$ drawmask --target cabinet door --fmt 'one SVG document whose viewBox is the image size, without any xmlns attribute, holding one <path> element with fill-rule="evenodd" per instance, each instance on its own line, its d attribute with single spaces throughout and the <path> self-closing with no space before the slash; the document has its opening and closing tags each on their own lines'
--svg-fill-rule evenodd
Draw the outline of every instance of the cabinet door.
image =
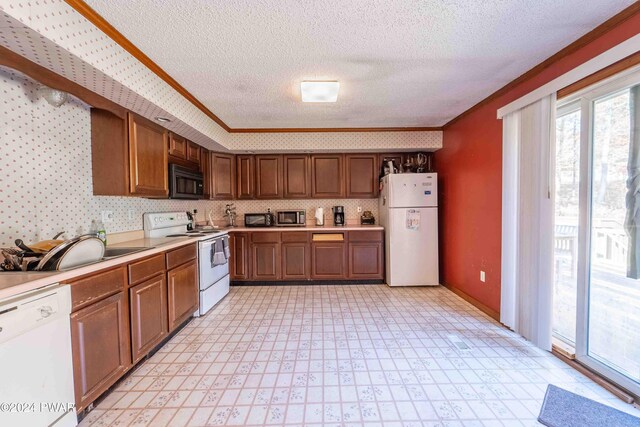
<svg viewBox="0 0 640 427">
<path fill-rule="evenodd" d="M 210 165 L 211 169 L 211 199 L 233 199 L 234 195 L 234 185 L 235 181 L 234 172 L 234 156 L 232 155 L 217 153 L 211 153 L 211 161 Z"/>
<path fill-rule="evenodd" d="M 311 194 L 310 185 L 310 164 L 309 156 L 305 155 L 283 155 L 283 196 L 288 199 L 297 198 L 309 198 Z"/>
<path fill-rule="evenodd" d="M 200 146 L 190 141 L 187 141 L 187 154 L 186 158 L 188 161 L 193 163 L 199 166 L 201 162 L 201 159 L 200 154 L 201 156 Z"/>
<path fill-rule="evenodd" d="M 269 199 L 282 198 L 283 194 L 283 185 L 282 155 L 255 155 L 255 162 L 256 178 L 255 197 L 258 199 Z"/>
<path fill-rule="evenodd" d="M 280 243 L 251 243 L 251 258 L 252 264 L 251 263 L 252 280 L 278 280 L 280 277 Z"/>
<path fill-rule="evenodd" d="M 168 196 L 168 133 L 165 129 L 142 117 L 129 113 L 128 117 L 129 131 L 130 190 L 131 194 L 141 196 L 162 198 Z"/>
<path fill-rule="evenodd" d="M 304 280 L 309 279 L 310 271 L 310 245 L 307 243 L 282 243 L 281 247 L 282 263 L 282 280 Z"/>
<path fill-rule="evenodd" d="M 343 279 L 347 277 L 347 264 L 345 252 L 345 246 L 344 242 L 313 242 L 311 247 L 312 249 L 311 257 L 312 255 L 311 265 L 312 269 L 311 274 L 311 279 L 324 279 L 328 280 L 335 279 Z"/>
<path fill-rule="evenodd" d="M 378 195 L 378 156 L 375 154 L 345 154 L 346 174 L 346 197 L 351 198 L 376 198 Z"/>
<path fill-rule="evenodd" d="M 255 159 L 253 155 L 236 155 L 236 166 L 237 174 L 236 172 L 237 191 L 236 195 L 238 199 L 254 199 L 255 171 Z"/>
<path fill-rule="evenodd" d="M 148 280 L 130 289 L 131 333 L 133 363 L 135 363 L 143 357 L 158 344 L 159 344 L 166 335 L 168 331 L 167 316 L 167 292 L 166 279 L 164 273 Z"/>
<path fill-rule="evenodd" d="M 169 146 L 168 153 L 170 156 L 182 159 L 187 159 L 187 143 L 186 139 L 174 133 L 170 132 L 169 135 Z"/>
<path fill-rule="evenodd" d="M 383 245 L 381 242 L 363 242 L 359 243 L 349 243 L 349 278 L 356 279 L 383 279 L 384 270 Z"/>
<path fill-rule="evenodd" d="M 203 175 L 203 195 L 204 199 L 209 199 L 211 196 L 211 177 L 210 156 L 209 151 L 201 146 L 201 158 L 200 169 Z"/>
<path fill-rule="evenodd" d="M 317 154 L 311 155 L 312 187 L 312 197 L 317 198 L 344 198 L 344 178 L 343 155 L 339 154 Z"/>
<path fill-rule="evenodd" d="M 191 317 L 198 307 L 199 288 L 198 287 L 198 267 L 197 260 L 193 260 L 178 267 L 168 271 L 167 276 L 168 298 L 168 313 L 169 331 L 172 331 L 188 318 Z"/>
<path fill-rule="evenodd" d="M 76 406 L 76 410 L 80 411 L 92 402 L 119 379 L 131 365 L 129 326 L 129 320 L 126 297 L 122 291 L 113 296 L 91 305 L 71 315 L 72 352 Z"/>
<path fill-rule="evenodd" d="M 230 248 L 231 252 L 230 265 L 230 280 L 249 280 L 250 277 L 249 272 L 249 264 L 248 260 L 249 256 L 249 233 L 234 233 L 230 233 Z"/>
</svg>

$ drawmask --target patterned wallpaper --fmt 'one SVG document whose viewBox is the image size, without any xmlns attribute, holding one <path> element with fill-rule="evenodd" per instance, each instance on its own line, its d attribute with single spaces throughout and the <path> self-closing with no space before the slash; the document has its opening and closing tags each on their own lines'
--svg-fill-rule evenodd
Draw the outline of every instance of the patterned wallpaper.
<svg viewBox="0 0 640 427">
<path fill-rule="evenodd" d="M 434 150 L 442 147 L 442 132 L 318 133 L 242 134 L 229 134 L 222 128 L 62 0 L 19 2 L 8 0 L 0 0 L 0 27 L 8 31 L 0 31 L 0 44 L 37 63 L 60 74 L 145 117 L 167 116 L 173 120 L 166 127 L 208 148 L 215 149 L 270 151 L 311 150 L 379 150 Z"/>
<path fill-rule="evenodd" d="M 0 246 L 12 245 L 17 237 L 29 242 L 50 238 L 59 231 L 66 231 L 68 237 L 88 231 L 92 219 L 99 219 L 102 211 L 111 210 L 114 214 L 114 222 L 105 224 L 108 233 L 137 230 L 142 229 L 142 213 L 149 211 L 165 211 L 199 209 L 197 220 L 204 221 L 206 212 L 211 208 L 214 219 L 221 219 L 226 201 L 215 201 L 152 200 L 137 198 L 93 196 L 91 185 L 90 107 L 74 99 L 56 109 L 36 95 L 37 84 L 19 73 L 0 67 L 0 171 Z M 377 200 L 301 200 L 297 201 L 267 200 L 263 201 L 235 201 L 239 216 L 246 212 L 263 212 L 267 209 L 306 209 L 312 219 L 314 207 L 323 206 L 328 221 L 332 205 L 346 206 L 347 220 L 356 220 L 358 206 L 371 211 L 377 216 Z"/>
</svg>

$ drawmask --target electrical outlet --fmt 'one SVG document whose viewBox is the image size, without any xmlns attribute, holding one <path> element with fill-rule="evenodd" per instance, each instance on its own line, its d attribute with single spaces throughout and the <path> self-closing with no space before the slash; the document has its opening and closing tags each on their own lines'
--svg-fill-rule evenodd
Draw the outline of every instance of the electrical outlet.
<svg viewBox="0 0 640 427">
<path fill-rule="evenodd" d="M 127 213 L 129 222 L 130 221 L 134 221 L 135 219 L 135 210 L 133 209 L 129 209 Z"/>
<path fill-rule="evenodd" d="M 357 212 L 360 213 L 362 213 L 362 207 L 360 206 L 357 207 Z"/>
<path fill-rule="evenodd" d="M 107 210 L 101 212 L 102 222 L 105 223 L 109 223 L 113 222 L 114 218 L 114 216 L 113 211 Z"/>
<path fill-rule="evenodd" d="M 486 276 L 484 271 L 480 271 L 480 281 L 482 282 L 486 282 Z"/>
</svg>

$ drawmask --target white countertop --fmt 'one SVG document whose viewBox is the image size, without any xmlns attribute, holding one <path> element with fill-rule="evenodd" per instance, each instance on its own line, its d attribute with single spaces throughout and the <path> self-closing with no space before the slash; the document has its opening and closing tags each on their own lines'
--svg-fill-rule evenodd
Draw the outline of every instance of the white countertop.
<svg viewBox="0 0 640 427">
<path fill-rule="evenodd" d="M 142 258 L 203 240 L 211 238 L 219 234 L 207 234 L 209 235 L 195 237 L 147 238 L 132 240 L 110 245 L 111 248 L 125 247 L 148 248 L 145 250 L 114 258 L 90 264 L 66 271 L 36 272 L 0 272 L 0 299 L 10 298 L 10 297 L 58 282 L 67 282 L 74 278 L 82 276 L 130 262 Z M 225 232 L 264 232 L 268 231 L 277 232 L 303 231 L 312 232 L 330 232 L 376 230 L 385 230 L 381 225 L 347 225 L 345 226 L 327 226 L 319 227 L 315 226 L 295 227 L 235 227 L 221 228 L 216 231 Z"/>
</svg>

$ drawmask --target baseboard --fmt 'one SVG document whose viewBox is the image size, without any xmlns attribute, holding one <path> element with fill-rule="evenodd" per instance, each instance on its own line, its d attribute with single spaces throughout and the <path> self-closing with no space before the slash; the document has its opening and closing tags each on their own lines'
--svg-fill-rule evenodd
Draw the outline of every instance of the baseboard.
<svg viewBox="0 0 640 427">
<path fill-rule="evenodd" d="M 636 397 L 612 383 L 608 381 L 600 375 L 592 371 L 575 360 L 570 359 L 560 352 L 554 347 L 551 353 L 558 358 L 573 368 L 581 373 L 594 382 L 602 387 L 626 403 L 633 404 L 636 402 Z"/>
<path fill-rule="evenodd" d="M 486 314 L 490 317 L 499 322 L 500 320 L 500 313 L 492 309 L 484 304 L 473 297 L 458 289 L 448 284 L 444 283 L 443 282 L 443 286 L 463 299 L 468 302 L 481 311 Z"/>
<path fill-rule="evenodd" d="M 235 280 L 230 283 L 231 286 L 293 286 L 308 285 L 375 285 L 384 284 L 386 281 L 378 279 L 379 280 L 319 280 L 285 281 L 281 280 L 277 281 L 239 281 Z"/>
</svg>

